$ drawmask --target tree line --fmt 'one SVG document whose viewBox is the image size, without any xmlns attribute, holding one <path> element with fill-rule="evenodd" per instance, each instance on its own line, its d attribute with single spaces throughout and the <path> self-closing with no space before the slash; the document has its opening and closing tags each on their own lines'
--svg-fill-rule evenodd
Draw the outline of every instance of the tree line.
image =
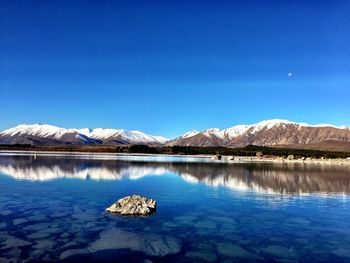
<svg viewBox="0 0 350 263">
<path fill-rule="evenodd" d="M 265 155 L 284 157 L 291 155 L 294 155 L 296 159 L 302 157 L 309 158 L 345 158 L 350 157 L 350 152 L 321 151 L 321 150 L 296 149 L 286 148 L 279 148 L 260 146 L 250 145 L 238 148 L 216 147 L 183 146 L 160 146 L 138 145 L 125 145 L 121 146 L 115 145 L 69 145 L 43 146 L 23 145 L 17 144 L 19 145 L 0 145 L 0 150 L 17 150 L 40 151 L 56 151 L 79 152 L 94 152 L 127 153 L 163 154 L 195 155 L 203 154 L 214 155 L 252 156 L 256 156 L 257 153 Z"/>
</svg>

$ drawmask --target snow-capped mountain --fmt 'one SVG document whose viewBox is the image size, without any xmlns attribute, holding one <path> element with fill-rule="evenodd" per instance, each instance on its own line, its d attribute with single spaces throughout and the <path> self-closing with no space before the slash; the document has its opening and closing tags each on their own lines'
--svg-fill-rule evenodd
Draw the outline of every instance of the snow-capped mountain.
<svg viewBox="0 0 350 263">
<path fill-rule="evenodd" d="M 95 140 L 99 140 L 106 144 L 114 143 L 117 142 L 121 143 L 125 142 L 125 144 L 134 144 L 139 143 L 152 144 L 156 143 L 157 144 L 163 144 L 168 140 L 165 138 L 160 136 L 156 136 L 148 135 L 140 131 L 129 131 L 121 129 L 115 129 L 97 128 L 95 129 L 87 129 L 75 130 L 78 132 L 90 138 Z"/>
<path fill-rule="evenodd" d="M 345 126 L 339 127 L 328 124 L 311 125 L 304 123 L 299 123 L 278 119 L 274 119 L 272 120 L 267 120 L 251 125 L 239 125 L 229 128 L 221 130 L 216 128 L 213 128 L 198 132 L 199 131 L 194 131 L 188 132 L 181 136 L 173 140 L 168 142 L 168 145 L 197 146 L 216 146 L 237 147 L 249 145 L 271 146 L 278 145 L 295 145 L 316 144 L 330 142 L 335 142 L 350 143 L 350 128 Z"/>
<path fill-rule="evenodd" d="M 67 144 L 76 144 L 80 145 L 87 144 L 154 144 L 156 145 L 163 144 L 168 140 L 165 137 L 148 135 L 139 131 L 128 131 L 121 129 L 102 129 L 104 128 L 91 129 L 87 128 L 83 129 L 67 129 L 45 124 L 24 125 L 24 124 L 6 130 L 0 133 L 0 144 L 23 144 L 44 145 Z"/>
<path fill-rule="evenodd" d="M 91 129 L 87 128 L 83 129 L 68 129 L 44 124 L 22 125 L 0 132 L 0 144 L 21 144 L 44 145 L 70 144 L 85 145 L 98 144 L 127 145 L 136 144 L 159 145 L 203 146 L 213 146 L 240 147 L 248 145 L 271 146 L 281 146 L 330 150 L 344 150 L 348 151 L 350 148 L 350 127 L 343 126 L 339 127 L 328 124 L 311 125 L 304 123 L 299 123 L 278 119 L 260 121 L 259 123 L 248 125 L 239 125 L 224 129 L 213 128 L 200 131 L 190 131 L 177 138 L 170 140 L 160 136 L 152 136 L 139 131 L 129 131 L 122 129 L 111 129 L 101 128 Z"/>
</svg>

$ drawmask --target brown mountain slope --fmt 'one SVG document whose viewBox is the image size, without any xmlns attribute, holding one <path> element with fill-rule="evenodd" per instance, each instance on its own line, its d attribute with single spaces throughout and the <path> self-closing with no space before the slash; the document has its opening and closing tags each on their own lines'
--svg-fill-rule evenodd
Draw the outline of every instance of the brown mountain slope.
<svg viewBox="0 0 350 263">
<path fill-rule="evenodd" d="M 272 120 L 266 121 L 252 125 L 242 125 L 223 130 L 215 129 L 211 129 L 195 133 L 191 136 L 181 136 L 169 142 L 168 145 L 195 146 L 214 146 L 237 147 L 242 147 L 248 145 L 286 147 L 295 148 L 348 151 L 350 143 L 350 129 L 347 127 L 337 127 L 329 125 L 319 126 L 314 126 L 303 124 L 295 123 L 287 121 Z"/>
</svg>

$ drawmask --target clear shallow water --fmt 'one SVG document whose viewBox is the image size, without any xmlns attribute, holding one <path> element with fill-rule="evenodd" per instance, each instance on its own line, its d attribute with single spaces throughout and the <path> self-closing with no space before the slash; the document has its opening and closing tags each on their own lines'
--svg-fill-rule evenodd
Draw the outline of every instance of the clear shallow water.
<svg viewBox="0 0 350 263">
<path fill-rule="evenodd" d="M 200 163 L 169 159 L 141 161 L 126 157 L 121 160 L 101 160 L 58 156 L 54 157 L 40 156 L 35 160 L 30 156 L 0 156 L 0 262 L 12 261 L 18 262 L 55 261 L 79 262 L 111 261 L 143 262 L 147 260 L 155 262 L 306 262 L 350 262 L 350 167 L 256 164 Z M 158 200 L 157 213 L 147 218 L 123 217 L 108 214 L 103 210 L 119 198 L 134 193 L 145 195 Z"/>
</svg>

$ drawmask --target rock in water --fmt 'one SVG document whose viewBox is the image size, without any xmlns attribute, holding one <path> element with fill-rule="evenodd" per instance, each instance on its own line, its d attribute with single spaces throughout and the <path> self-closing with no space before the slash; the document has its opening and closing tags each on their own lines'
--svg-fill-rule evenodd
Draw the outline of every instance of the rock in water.
<svg viewBox="0 0 350 263">
<path fill-rule="evenodd" d="M 153 213 L 156 209 L 156 201 L 152 199 L 148 198 L 138 195 L 133 195 L 131 196 L 127 196 L 119 200 L 106 209 L 107 212 L 114 213 L 118 213 L 122 215 L 148 215 Z"/>
</svg>

